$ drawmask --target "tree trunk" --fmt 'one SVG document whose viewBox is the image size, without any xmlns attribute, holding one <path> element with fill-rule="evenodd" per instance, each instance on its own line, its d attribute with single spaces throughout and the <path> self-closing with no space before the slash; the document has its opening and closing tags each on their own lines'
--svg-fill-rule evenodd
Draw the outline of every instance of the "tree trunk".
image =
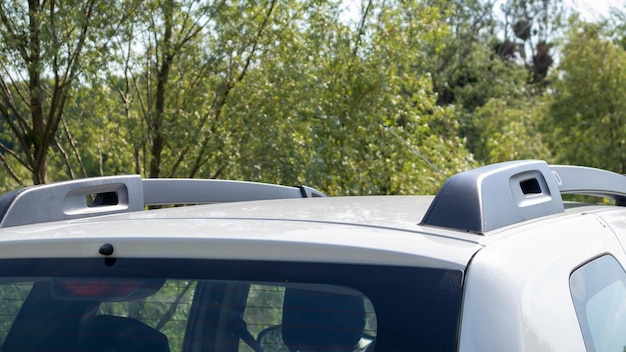
<svg viewBox="0 0 626 352">
<path fill-rule="evenodd" d="M 33 171 L 32 175 L 34 184 L 42 184 L 46 183 L 47 154 L 47 147 L 43 138 L 46 129 L 44 120 L 43 103 L 43 90 L 41 78 L 43 65 L 41 61 L 40 14 L 40 5 L 38 0 L 29 0 L 29 60 L 28 64 L 29 84 L 30 102 L 32 126 L 31 134 L 28 138 L 30 142 L 28 153 L 32 154 Z"/>
<path fill-rule="evenodd" d="M 157 84 L 155 102 L 155 110 L 149 125 L 152 138 L 150 168 L 150 172 L 149 177 L 154 178 L 160 177 L 161 171 L 161 159 L 162 153 L 165 143 L 165 138 L 163 128 L 163 123 L 165 119 L 165 100 L 167 85 L 169 78 L 170 70 L 174 57 L 171 46 L 173 21 L 173 3 L 167 0 L 162 6 L 164 25 L 164 33 L 161 54 L 161 65 L 157 74 Z"/>
</svg>

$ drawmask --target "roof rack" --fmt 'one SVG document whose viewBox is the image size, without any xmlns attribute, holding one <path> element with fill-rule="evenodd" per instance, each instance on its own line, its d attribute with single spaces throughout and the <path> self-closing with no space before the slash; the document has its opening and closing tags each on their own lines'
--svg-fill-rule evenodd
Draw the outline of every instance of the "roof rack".
<svg viewBox="0 0 626 352">
<path fill-rule="evenodd" d="M 534 160 L 525 160 L 500 163 L 482 167 L 458 174 L 450 178 L 442 187 L 431 204 L 423 219 L 421 224 L 449 228 L 482 234 L 506 226 L 531 219 L 563 212 L 565 208 L 560 194 L 576 194 L 597 196 L 616 200 L 616 205 L 626 205 L 626 176 L 609 171 L 581 166 L 549 165 L 544 161 Z"/>
<path fill-rule="evenodd" d="M 295 198 L 326 197 L 322 192 L 305 186 L 293 187 L 251 182 L 237 181 L 190 179 L 142 179 L 138 174 L 129 176 L 113 176 L 82 179 L 34 186 L 0 195 L 0 227 L 6 227 L 38 223 L 144 210 L 145 206 L 195 204 L 260 200 Z"/>
</svg>

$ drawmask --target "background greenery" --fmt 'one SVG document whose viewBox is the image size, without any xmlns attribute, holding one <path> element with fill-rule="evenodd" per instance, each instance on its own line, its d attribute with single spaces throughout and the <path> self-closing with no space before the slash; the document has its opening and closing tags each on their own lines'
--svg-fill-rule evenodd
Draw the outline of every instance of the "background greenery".
<svg viewBox="0 0 626 352">
<path fill-rule="evenodd" d="M 0 2 L 0 190 L 86 176 L 136 173 L 148 177 L 191 177 L 239 179 L 286 184 L 309 184 L 332 195 L 433 193 L 449 175 L 481 164 L 525 158 L 602 167 L 626 174 L 626 14 L 617 10 L 604 21 L 587 23 L 557 0 L 360 0 L 346 2 L 331 0 L 100 0 L 62 1 L 33 0 Z"/>
</svg>

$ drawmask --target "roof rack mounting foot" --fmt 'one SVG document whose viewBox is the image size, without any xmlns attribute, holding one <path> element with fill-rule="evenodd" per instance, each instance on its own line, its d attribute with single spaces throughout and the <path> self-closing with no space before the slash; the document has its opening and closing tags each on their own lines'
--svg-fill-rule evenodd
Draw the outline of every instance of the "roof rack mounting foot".
<svg viewBox="0 0 626 352">
<path fill-rule="evenodd" d="M 545 161 L 533 160 L 523 160 L 499 163 L 478 168 L 458 174 L 452 177 L 442 186 L 422 220 L 421 224 L 456 229 L 481 234 L 523 221 L 562 212 L 564 208 L 561 194 L 571 194 L 588 195 L 614 199 L 617 205 L 626 205 L 626 176 L 605 170 L 578 166 L 548 165 Z"/>
</svg>

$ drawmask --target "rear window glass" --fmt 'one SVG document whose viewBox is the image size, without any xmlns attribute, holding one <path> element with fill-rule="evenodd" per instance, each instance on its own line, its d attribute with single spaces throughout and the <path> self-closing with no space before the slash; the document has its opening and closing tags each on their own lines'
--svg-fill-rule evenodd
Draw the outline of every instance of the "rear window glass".
<svg viewBox="0 0 626 352">
<path fill-rule="evenodd" d="M 120 259 L 113 261 L 75 259 L 0 260 L 0 341 L 3 351 L 300 351 L 400 351 L 418 348 L 452 351 L 456 349 L 457 322 L 460 306 L 461 272 L 434 269 L 303 263 L 246 262 L 196 260 Z"/>
</svg>

